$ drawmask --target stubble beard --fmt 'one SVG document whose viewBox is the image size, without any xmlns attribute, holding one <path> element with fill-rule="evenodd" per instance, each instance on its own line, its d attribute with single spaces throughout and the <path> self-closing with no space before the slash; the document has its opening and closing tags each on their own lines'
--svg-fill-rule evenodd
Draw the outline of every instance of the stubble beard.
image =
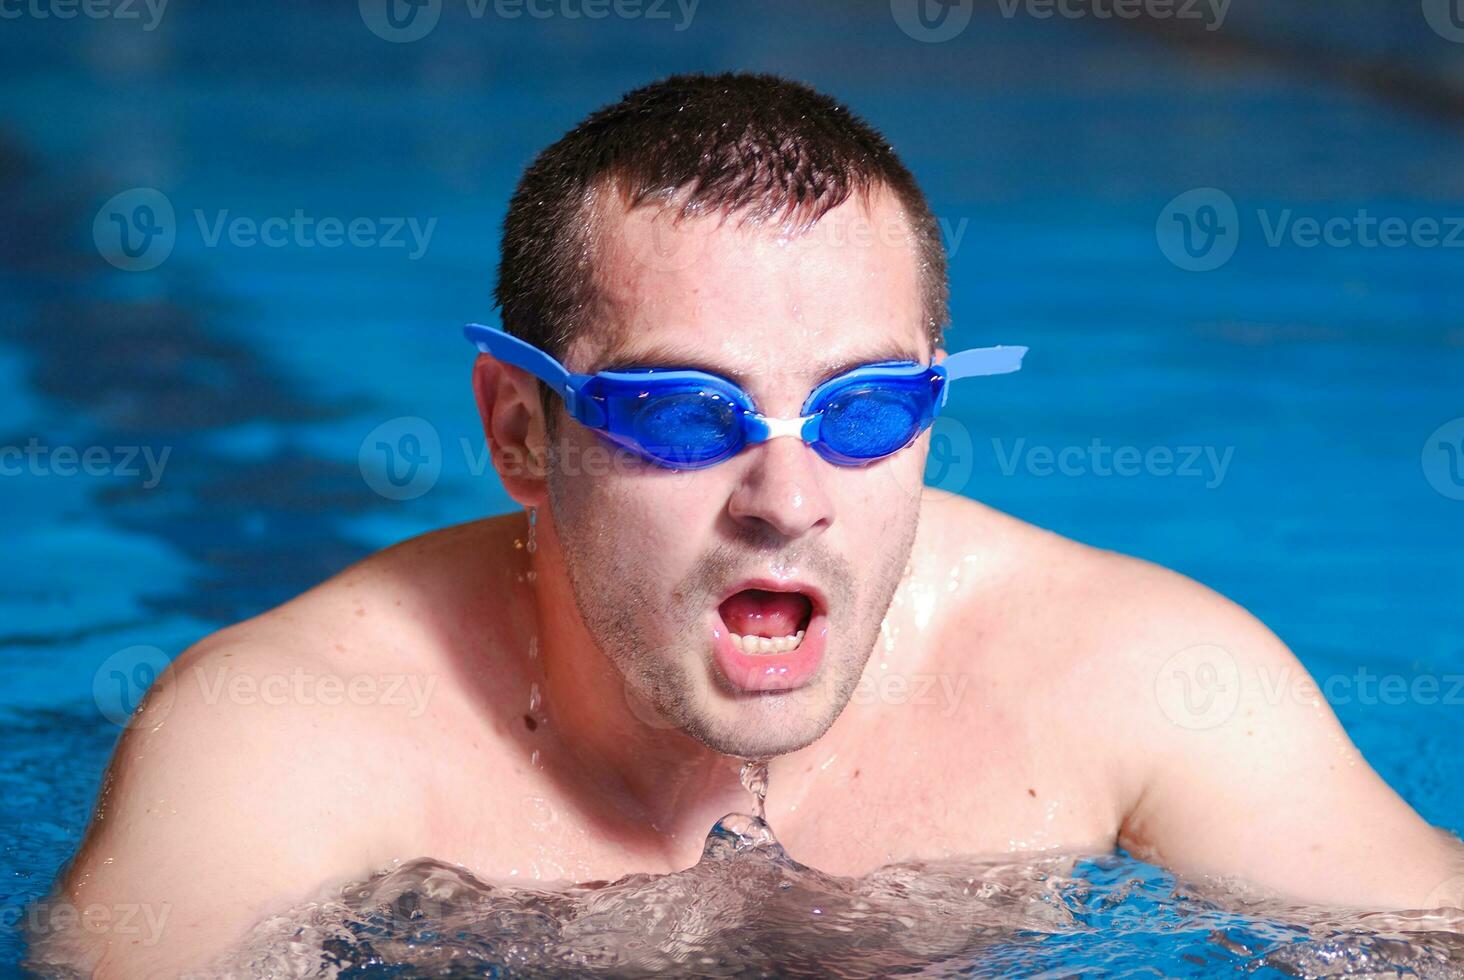
<svg viewBox="0 0 1464 980">
<path fill-rule="evenodd" d="M 717 716 L 704 701 L 722 698 L 707 675 L 720 679 L 708 660 L 710 639 L 705 630 L 706 613 L 716 598 L 715 591 L 755 564 L 757 550 L 720 546 L 702 556 L 687 579 L 667 593 L 643 583 L 656 581 L 651 562 L 641 553 L 604 544 L 614 539 L 603 522 L 577 520 L 562 487 L 550 471 L 549 500 L 574 601 L 588 633 L 625 683 L 624 699 L 649 727 L 678 730 L 718 753 L 734 757 L 763 759 L 796 751 L 824 736 L 855 693 L 908 563 L 918 529 L 919 509 L 906 521 L 898 545 L 868 583 L 864 600 L 855 602 L 858 591 L 847 562 L 826 552 L 803 554 L 799 566 L 818 570 L 828 596 L 833 641 L 814 680 L 796 691 L 731 694 L 751 708 L 740 722 Z M 686 624 L 673 638 L 658 642 L 644 624 L 661 620 Z M 852 629 L 839 629 L 841 623 L 852 623 Z M 644 718 L 646 706 L 655 716 Z"/>
</svg>

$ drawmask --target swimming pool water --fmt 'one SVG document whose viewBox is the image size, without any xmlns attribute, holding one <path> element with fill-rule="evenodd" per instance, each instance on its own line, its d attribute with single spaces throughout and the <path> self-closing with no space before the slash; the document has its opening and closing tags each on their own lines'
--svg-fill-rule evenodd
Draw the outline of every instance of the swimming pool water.
<svg viewBox="0 0 1464 980">
<path fill-rule="evenodd" d="M 1464 269 L 1459 248 L 1268 245 L 1266 224 L 1290 216 L 1464 216 L 1464 134 L 1454 121 L 1290 68 L 1285 58 L 1204 57 L 1110 23 L 978 15 L 955 41 L 923 45 L 898 32 L 887 6 L 718 4 L 706 0 L 683 31 L 671 19 L 471 18 L 447 3 L 440 28 L 415 43 L 387 43 L 367 30 L 354 5 L 266 4 L 169 9 L 153 31 L 125 21 L 23 17 L 0 24 L 6 95 L 0 121 L 0 445 L 27 453 L 0 477 L 9 559 L 0 570 L 0 801 L 7 925 L 44 890 L 79 838 L 117 725 L 106 716 L 137 693 L 106 689 L 114 668 L 134 678 L 148 647 L 170 657 L 207 632 L 285 599 L 373 549 L 429 529 L 509 507 L 482 464 L 458 324 L 489 315 L 496 231 L 519 168 L 585 112 L 635 84 L 675 70 L 745 68 L 785 72 L 836 93 L 886 131 L 924 185 L 952 248 L 954 343 L 1029 343 L 1027 369 L 995 399 L 960 391 L 937 438 L 931 480 L 1082 540 L 1158 560 L 1226 593 L 1266 620 L 1324 682 L 1349 733 L 1384 777 L 1434 824 L 1464 831 L 1462 569 L 1464 490 L 1437 445 L 1463 439 L 1464 389 Z M 1219 188 L 1236 203 L 1241 237 L 1233 258 L 1209 272 L 1180 270 L 1156 242 L 1156 224 L 1169 201 L 1195 188 Z M 99 254 L 93 224 L 110 198 L 136 188 L 157 188 L 175 212 L 173 251 L 150 271 L 119 269 Z M 209 238 L 220 222 L 294 215 L 431 228 L 425 246 L 328 247 L 299 240 L 282 247 Z M 1182 955 L 1162 928 L 1112 947 L 1089 935 L 1029 969 L 1108 971 Z M 1087 450 L 1171 450 L 1176 463 L 1122 476 Z M 401 488 L 384 479 L 378 444 L 416 450 L 416 482 Z M 93 453 L 100 475 L 69 474 L 63 446 Z M 1411 693 L 1386 698 L 1358 672 L 1401 679 Z M 1041 449 L 1078 449 L 1065 473 L 1043 466 Z M 1156 869 L 1126 867 L 1159 895 L 1172 884 Z M 1117 905 L 1125 914 L 1165 916 L 1159 898 Z M 0 969 L 19 961 L 18 936 L 0 937 Z M 1458 65 L 1458 46 L 1427 48 L 1429 64 Z M 1419 677 L 1437 681 L 1434 697 L 1417 695 Z"/>
</svg>

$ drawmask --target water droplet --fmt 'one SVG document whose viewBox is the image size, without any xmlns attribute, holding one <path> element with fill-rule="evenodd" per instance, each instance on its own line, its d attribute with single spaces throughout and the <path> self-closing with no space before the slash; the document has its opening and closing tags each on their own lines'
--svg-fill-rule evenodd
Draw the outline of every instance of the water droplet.
<svg viewBox="0 0 1464 980">
<path fill-rule="evenodd" d="M 768 765 L 766 761 L 745 761 L 740 771 L 740 779 L 743 787 L 755 797 L 757 805 L 757 816 L 759 820 L 765 820 L 765 800 L 769 782 Z"/>
<path fill-rule="evenodd" d="M 555 822 L 556 814 L 550 802 L 543 797 L 535 796 L 525 797 L 525 806 L 528 812 L 531 823 L 537 827 L 545 827 Z"/>
</svg>

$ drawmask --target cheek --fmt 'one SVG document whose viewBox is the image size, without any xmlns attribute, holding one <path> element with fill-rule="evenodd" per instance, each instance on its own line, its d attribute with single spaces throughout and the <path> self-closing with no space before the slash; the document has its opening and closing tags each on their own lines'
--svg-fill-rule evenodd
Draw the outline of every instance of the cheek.
<svg viewBox="0 0 1464 980">
<path fill-rule="evenodd" d="M 921 509 L 925 463 L 924 443 L 917 442 L 902 453 L 865 468 L 838 471 L 839 481 L 830 488 L 835 517 L 834 527 L 843 552 L 853 561 L 861 577 L 882 573 L 883 566 L 892 561 L 904 562 Z"/>
<path fill-rule="evenodd" d="M 903 451 L 866 467 L 842 469 L 831 467 L 842 480 L 837 502 L 846 523 L 870 524 L 874 522 L 852 519 L 850 515 L 879 514 L 883 523 L 898 524 L 902 516 L 918 512 L 925 489 L 926 434 Z"/>
<path fill-rule="evenodd" d="M 582 430 L 562 437 L 549 480 L 555 514 L 567 546 L 625 556 L 640 562 L 650 559 L 673 574 L 688 563 L 677 556 L 697 554 L 715 528 L 719 506 L 717 494 L 725 491 L 710 472 L 675 472 L 657 468 L 599 440 L 592 433 Z"/>
</svg>

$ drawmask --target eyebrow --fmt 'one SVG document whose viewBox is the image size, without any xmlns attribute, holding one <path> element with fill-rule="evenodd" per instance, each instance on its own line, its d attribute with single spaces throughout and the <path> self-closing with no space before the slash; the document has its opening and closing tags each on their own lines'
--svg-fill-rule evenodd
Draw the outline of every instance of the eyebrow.
<svg viewBox="0 0 1464 980">
<path fill-rule="evenodd" d="M 668 369 L 697 371 L 724 378 L 744 387 L 750 378 L 746 372 L 708 361 L 704 353 L 673 342 L 667 342 L 639 347 L 631 343 L 615 347 L 599 356 L 589 373 L 651 367 Z M 815 362 L 809 372 L 818 383 L 864 365 L 886 361 L 907 361 L 923 364 L 928 359 L 920 351 L 905 344 L 892 343 L 857 355 Z"/>
</svg>

